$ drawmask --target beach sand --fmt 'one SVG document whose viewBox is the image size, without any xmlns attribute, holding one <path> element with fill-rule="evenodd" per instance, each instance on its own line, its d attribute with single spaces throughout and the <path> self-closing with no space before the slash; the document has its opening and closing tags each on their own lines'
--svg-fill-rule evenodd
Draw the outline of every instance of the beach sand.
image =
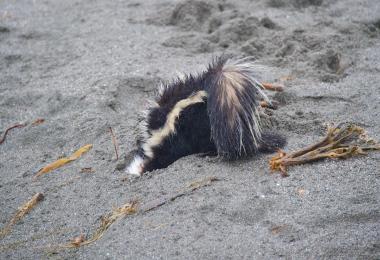
<svg viewBox="0 0 380 260">
<path fill-rule="evenodd" d="M 300 259 L 327 258 L 352 259 L 378 259 L 380 255 L 379 153 L 342 160 L 330 160 L 289 168 L 289 178 L 270 173 L 268 161 L 272 155 L 264 154 L 245 160 L 228 163 L 212 157 L 188 156 L 163 169 L 136 178 L 114 169 L 122 164 L 122 158 L 134 148 L 138 115 L 147 105 L 147 100 L 152 99 L 159 84 L 175 78 L 178 73 L 198 73 L 213 57 L 223 54 L 239 57 L 252 56 L 263 68 L 259 75 L 262 81 L 279 82 L 285 85 L 285 92 L 269 94 L 281 104 L 273 116 L 274 126 L 288 138 L 287 151 L 293 151 L 323 138 L 326 123 L 355 122 L 366 129 L 371 136 L 380 141 L 380 5 L 378 0 L 345 0 L 175 1 L 164 0 L 126 1 L 84 0 L 50 1 L 2 0 L 0 7 L 0 132 L 17 122 L 28 122 L 27 127 L 12 129 L 0 149 L 0 228 L 4 227 L 20 206 L 39 191 L 46 196 L 0 242 L 0 259 L 263 259 L 291 258 Z M 209 176 L 216 176 L 220 180 L 149 212 L 130 215 L 115 222 L 101 239 L 89 245 L 72 249 L 56 249 L 56 245 L 68 242 L 81 234 L 90 237 L 106 214 L 114 208 L 137 198 L 140 206 L 182 189 L 191 183 Z M 36 179 L 32 177 L 45 165 L 63 156 L 68 156 L 85 144 L 93 144 L 93 148 L 79 159 Z M 116 160 L 109 127 L 113 129 L 118 142 L 121 159 Z M 46 119 L 41 125 L 31 125 L 38 118 Z M 84 167 L 92 167 L 93 173 L 80 172 Z"/>
</svg>

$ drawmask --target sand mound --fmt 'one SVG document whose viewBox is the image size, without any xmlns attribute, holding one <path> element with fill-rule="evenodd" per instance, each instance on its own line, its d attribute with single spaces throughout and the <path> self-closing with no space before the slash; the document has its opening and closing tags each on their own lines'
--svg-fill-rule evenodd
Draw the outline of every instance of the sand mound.
<svg viewBox="0 0 380 260">
<path fill-rule="evenodd" d="M 178 26 L 185 30 L 201 30 L 204 24 L 209 18 L 214 11 L 216 10 L 216 6 L 210 2 L 193 0 L 191 1 L 185 1 L 177 4 L 172 12 L 169 22 L 169 25 L 173 25 Z"/>
</svg>

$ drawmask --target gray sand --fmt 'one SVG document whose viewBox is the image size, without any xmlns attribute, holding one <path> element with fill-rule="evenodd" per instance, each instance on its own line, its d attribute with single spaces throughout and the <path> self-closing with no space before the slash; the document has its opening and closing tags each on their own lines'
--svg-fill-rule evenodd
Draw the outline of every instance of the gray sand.
<svg viewBox="0 0 380 260">
<path fill-rule="evenodd" d="M 285 93 L 271 94 L 282 105 L 274 114 L 274 125 L 288 137 L 287 151 L 298 149 L 321 138 L 327 122 L 354 121 L 366 128 L 372 137 L 380 140 L 380 5 L 378 0 L 325 0 L 193 1 L 185 2 L 162 0 L 140 1 L 50 1 L 2 0 L 0 7 L 0 132 L 15 123 L 45 118 L 44 124 L 12 130 L 0 148 L 0 227 L 4 226 L 20 205 L 37 192 L 45 193 L 45 199 L 18 224 L 6 238 L 0 240 L 0 258 L 25 259 L 58 258 L 134 259 L 171 258 L 177 259 L 328 258 L 378 259 L 380 255 L 379 168 L 380 153 L 338 161 L 331 160 L 290 168 L 288 179 L 269 172 L 267 155 L 233 163 L 221 162 L 214 158 L 191 156 L 179 160 L 166 169 L 158 170 L 143 176 L 122 181 L 126 173 L 114 170 L 117 164 L 108 128 L 113 127 L 123 154 L 133 149 L 137 115 L 146 105 L 146 100 L 153 97 L 160 81 L 170 80 L 179 72 L 197 72 L 214 56 L 224 53 L 238 57 L 252 56 L 265 67 L 261 75 L 264 81 L 275 81 L 290 74 L 294 79 L 285 82 Z M 53 252 L 48 247 L 66 242 L 82 233 L 88 236 L 96 229 L 102 216 L 113 208 L 136 198 L 143 204 L 170 193 L 207 176 L 217 176 L 221 180 L 148 213 L 133 215 L 116 222 L 100 240 L 88 246 Z M 74 151 L 87 143 L 94 144 L 93 149 L 78 160 L 34 181 L 32 177 L 42 166 Z M 82 167 L 92 167 L 96 173 L 79 173 Z"/>
</svg>

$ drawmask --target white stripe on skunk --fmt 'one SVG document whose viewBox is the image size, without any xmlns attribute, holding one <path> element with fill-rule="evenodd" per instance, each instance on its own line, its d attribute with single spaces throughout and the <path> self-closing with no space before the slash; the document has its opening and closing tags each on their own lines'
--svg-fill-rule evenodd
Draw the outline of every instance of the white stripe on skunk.
<svg viewBox="0 0 380 260">
<path fill-rule="evenodd" d="M 194 94 L 188 98 L 180 100 L 174 107 L 167 116 L 166 121 L 164 126 L 157 130 L 152 131 L 150 136 L 145 142 L 142 146 L 144 153 L 144 155 L 150 158 L 154 158 L 153 148 L 161 144 L 163 140 L 171 134 L 175 133 L 175 125 L 176 121 L 179 117 L 182 110 L 189 106 L 197 103 L 204 102 L 203 98 L 207 97 L 207 93 L 204 91 L 199 91 Z"/>
</svg>

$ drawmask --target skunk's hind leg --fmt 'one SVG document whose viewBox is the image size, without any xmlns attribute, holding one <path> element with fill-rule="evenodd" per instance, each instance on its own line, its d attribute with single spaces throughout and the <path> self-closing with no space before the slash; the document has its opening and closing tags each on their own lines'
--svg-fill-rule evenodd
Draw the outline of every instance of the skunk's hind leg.
<svg viewBox="0 0 380 260">
<path fill-rule="evenodd" d="M 266 131 L 261 134 L 261 141 L 258 148 L 260 152 L 262 152 L 269 153 L 274 152 L 281 148 L 282 148 L 286 145 L 286 141 L 285 137 L 278 133 L 271 131 Z"/>
</svg>

